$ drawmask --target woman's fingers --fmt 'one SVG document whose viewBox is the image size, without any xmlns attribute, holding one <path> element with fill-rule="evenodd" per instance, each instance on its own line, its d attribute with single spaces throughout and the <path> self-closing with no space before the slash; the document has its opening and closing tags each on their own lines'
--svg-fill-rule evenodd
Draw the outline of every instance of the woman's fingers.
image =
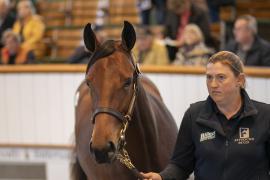
<svg viewBox="0 0 270 180">
<path fill-rule="evenodd" d="M 142 173 L 141 171 L 141 175 L 142 175 L 144 179 L 142 180 L 162 180 L 159 174 L 151 172 L 147 173 Z"/>
</svg>

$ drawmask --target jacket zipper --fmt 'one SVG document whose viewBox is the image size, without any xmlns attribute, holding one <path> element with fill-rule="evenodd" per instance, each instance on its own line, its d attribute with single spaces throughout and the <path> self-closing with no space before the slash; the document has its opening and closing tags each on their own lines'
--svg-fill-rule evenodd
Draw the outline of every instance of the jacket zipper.
<svg viewBox="0 0 270 180">
<path fill-rule="evenodd" d="M 226 168 L 228 157 L 228 153 L 229 143 L 228 139 L 226 139 L 225 144 L 225 157 L 224 170 L 224 177 L 223 175 L 224 179 L 225 180 L 226 180 L 226 176 L 227 178 L 226 173 Z"/>
</svg>

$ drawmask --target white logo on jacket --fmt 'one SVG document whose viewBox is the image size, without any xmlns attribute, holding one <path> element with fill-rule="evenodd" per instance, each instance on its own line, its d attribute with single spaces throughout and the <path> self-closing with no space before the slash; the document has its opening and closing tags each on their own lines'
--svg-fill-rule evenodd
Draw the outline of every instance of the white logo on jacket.
<svg viewBox="0 0 270 180">
<path fill-rule="evenodd" d="M 241 139 L 248 138 L 249 138 L 249 128 L 241 128 L 240 126 L 239 132 L 239 136 Z"/>
<path fill-rule="evenodd" d="M 216 133 L 214 130 L 213 132 L 209 132 L 201 133 L 200 138 L 200 142 L 202 142 L 208 140 L 214 139 L 216 137 Z"/>
<path fill-rule="evenodd" d="M 248 144 L 253 141 L 254 141 L 254 138 L 252 137 L 250 137 L 250 130 L 251 129 L 247 128 L 240 127 L 239 130 L 239 138 L 238 138 L 233 141 L 239 144 Z"/>
</svg>

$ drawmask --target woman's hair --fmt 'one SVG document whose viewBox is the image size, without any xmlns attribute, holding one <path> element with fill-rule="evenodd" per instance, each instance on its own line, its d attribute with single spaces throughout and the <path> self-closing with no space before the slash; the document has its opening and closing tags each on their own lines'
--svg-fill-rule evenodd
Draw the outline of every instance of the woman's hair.
<svg viewBox="0 0 270 180">
<path fill-rule="evenodd" d="M 207 64 L 211 63 L 215 64 L 215 63 L 219 62 L 224 65 L 227 65 L 231 70 L 235 76 L 236 77 L 237 77 L 241 74 L 245 72 L 243 72 L 244 66 L 242 60 L 235 54 L 231 52 L 227 51 L 221 51 L 211 56 L 208 61 Z M 242 86 L 243 89 L 245 86 L 245 80 L 244 83 Z"/>
<path fill-rule="evenodd" d="M 204 41 L 204 37 L 201 30 L 198 25 L 194 24 L 189 24 L 185 27 L 184 32 L 190 32 L 196 36 L 197 37 L 197 41 L 199 42 L 203 42 Z"/>
</svg>

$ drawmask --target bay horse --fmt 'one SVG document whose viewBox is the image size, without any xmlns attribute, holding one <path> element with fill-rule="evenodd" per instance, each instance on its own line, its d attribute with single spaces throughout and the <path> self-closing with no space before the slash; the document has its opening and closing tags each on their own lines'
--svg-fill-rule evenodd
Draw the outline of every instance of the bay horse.
<svg viewBox="0 0 270 180">
<path fill-rule="evenodd" d="M 164 104 L 157 88 L 150 80 L 140 73 L 131 52 L 136 40 L 136 34 L 134 28 L 129 22 L 125 21 L 121 36 L 121 40 L 108 40 L 101 44 L 98 41 L 91 27 L 91 24 L 87 24 L 84 29 L 84 39 L 85 47 L 92 53 L 87 68 L 84 82 L 79 87 L 77 91 L 77 103 L 75 107 L 75 158 L 72 176 L 74 180 L 136 180 L 137 178 L 129 169 L 117 160 L 117 155 L 123 146 L 127 151 L 131 160 L 138 171 L 145 172 L 152 171 L 159 172 L 164 168 L 168 162 L 176 140 L 177 132 L 177 126 L 172 116 Z"/>
</svg>

